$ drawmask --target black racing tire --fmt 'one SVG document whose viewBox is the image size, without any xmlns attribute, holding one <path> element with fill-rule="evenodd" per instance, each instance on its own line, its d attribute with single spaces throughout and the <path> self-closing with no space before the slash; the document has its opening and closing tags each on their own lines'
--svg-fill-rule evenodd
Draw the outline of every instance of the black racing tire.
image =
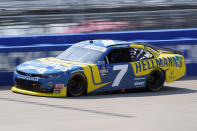
<svg viewBox="0 0 197 131">
<path fill-rule="evenodd" d="M 150 91 L 154 91 L 154 92 L 158 91 L 163 87 L 165 79 L 165 75 L 164 75 L 163 71 L 162 71 L 158 69 L 159 70 L 155 70 L 150 73 L 146 80 L 146 88 Z"/>
<path fill-rule="evenodd" d="M 67 95 L 70 96 L 80 96 L 86 94 L 87 84 L 86 78 L 84 74 L 82 73 L 76 73 L 74 74 L 70 77 L 70 78 L 68 82 L 67 89 Z"/>
</svg>

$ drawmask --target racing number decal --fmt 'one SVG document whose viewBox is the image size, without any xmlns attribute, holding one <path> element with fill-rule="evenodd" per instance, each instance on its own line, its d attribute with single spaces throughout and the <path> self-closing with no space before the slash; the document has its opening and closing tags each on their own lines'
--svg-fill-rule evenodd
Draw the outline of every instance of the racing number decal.
<svg viewBox="0 0 197 131">
<path fill-rule="evenodd" d="M 120 82 L 127 71 L 128 69 L 128 65 L 117 65 L 113 67 L 113 71 L 117 70 L 121 70 L 120 71 L 116 77 L 112 85 L 112 87 L 117 86 L 121 83 Z"/>
</svg>

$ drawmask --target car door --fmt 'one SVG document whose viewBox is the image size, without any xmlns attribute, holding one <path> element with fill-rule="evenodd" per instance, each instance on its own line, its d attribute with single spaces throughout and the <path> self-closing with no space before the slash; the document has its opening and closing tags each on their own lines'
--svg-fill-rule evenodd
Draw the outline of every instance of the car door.
<svg viewBox="0 0 197 131">
<path fill-rule="evenodd" d="M 112 49 L 105 57 L 105 63 L 100 65 L 99 68 L 100 73 L 102 81 L 103 82 L 111 82 L 108 86 L 100 89 L 100 90 L 104 91 L 119 90 L 124 88 L 125 89 L 132 88 L 133 84 L 133 73 L 132 66 L 130 62 L 130 53 L 129 55 L 130 48 L 114 48 L 116 49 Z"/>
</svg>

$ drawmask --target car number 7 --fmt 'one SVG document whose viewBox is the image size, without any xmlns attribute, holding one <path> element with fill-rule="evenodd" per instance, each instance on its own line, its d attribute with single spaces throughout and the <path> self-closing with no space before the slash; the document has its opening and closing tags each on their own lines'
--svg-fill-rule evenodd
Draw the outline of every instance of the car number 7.
<svg viewBox="0 0 197 131">
<path fill-rule="evenodd" d="M 120 70 L 120 71 L 116 77 L 112 85 L 112 87 L 117 86 L 121 83 L 120 82 L 127 71 L 128 69 L 128 65 L 117 65 L 113 67 L 113 71 Z"/>
</svg>

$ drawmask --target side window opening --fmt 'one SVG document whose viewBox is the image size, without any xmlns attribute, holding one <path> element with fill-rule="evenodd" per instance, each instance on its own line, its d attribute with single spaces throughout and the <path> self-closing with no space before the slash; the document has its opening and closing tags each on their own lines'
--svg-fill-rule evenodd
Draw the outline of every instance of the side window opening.
<svg viewBox="0 0 197 131">
<path fill-rule="evenodd" d="M 115 49 L 110 52 L 109 53 L 105 58 L 105 62 L 108 63 L 119 63 L 130 62 L 130 59 L 129 48 L 123 48 L 125 49 L 120 48 L 122 49 Z"/>
<path fill-rule="evenodd" d="M 136 48 L 131 48 L 130 51 L 131 62 L 143 60 L 148 59 L 154 58 L 154 56 L 148 51 L 144 49 Z"/>
<path fill-rule="evenodd" d="M 148 51 L 144 49 L 136 48 L 122 48 L 120 49 L 115 49 L 109 52 L 107 56 L 105 58 L 105 63 L 109 64 L 112 63 L 120 63 L 131 62 L 143 60 L 148 59 L 154 58 L 154 56 Z"/>
</svg>

